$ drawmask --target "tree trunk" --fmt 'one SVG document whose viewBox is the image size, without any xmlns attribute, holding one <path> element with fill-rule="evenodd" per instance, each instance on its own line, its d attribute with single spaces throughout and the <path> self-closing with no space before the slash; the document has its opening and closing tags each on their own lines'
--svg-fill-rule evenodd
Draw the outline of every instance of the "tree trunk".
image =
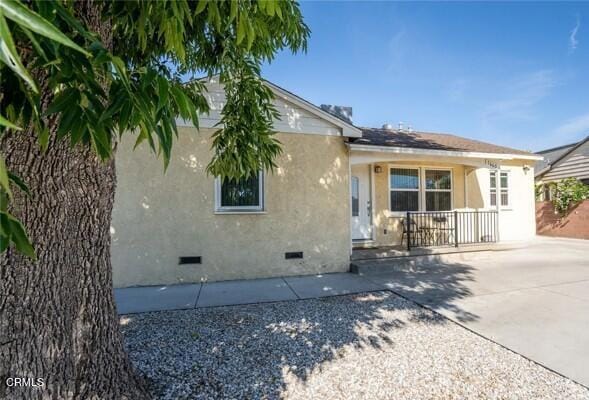
<svg viewBox="0 0 589 400">
<path fill-rule="evenodd" d="M 0 141 L 0 148 L 9 169 L 25 180 L 32 194 L 29 199 L 15 188 L 11 211 L 23 222 L 36 249 L 38 260 L 33 261 L 10 249 L 0 257 L 0 398 L 18 399 L 141 399 L 149 397 L 143 381 L 135 375 L 124 349 L 113 297 L 110 252 L 110 226 L 116 181 L 114 161 L 103 163 L 87 147 L 70 148 L 67 140 L 55 140 L 55 126 L 50 121 L 51 135 L 48 151 L 39 151 L 35 133 L 30 130 L 6 136 Z M 84 19 L 90 29 L 98 33 L 106 47 L 112 44 L 109 22 L 100 20 L 100 2 L 76 3 L 78 16 Z M 44 384 L 40 386 L 12 386 L 18 381 L 9 378 L 28 378 L 27 383 Z M 42 88 L 44 80 L 42 72 L 36 75 Z M 46 92 L 43 98 L 45 105 L 50 101 L 50 94 Z"/>
</svg>

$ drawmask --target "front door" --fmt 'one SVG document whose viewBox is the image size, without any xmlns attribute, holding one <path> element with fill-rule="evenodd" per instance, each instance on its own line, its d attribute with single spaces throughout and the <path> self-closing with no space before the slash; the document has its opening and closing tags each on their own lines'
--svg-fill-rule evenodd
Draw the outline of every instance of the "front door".
<svg viewBox="0 0 589 400">
<path fill-rule="evenodd" d="M 372 239 L 372 215 L 370 173 L 370 168 L 368 165 L 352 166 L 351 188 L 352 222 L 352 240 L 368 240 Z"/>
</svg>

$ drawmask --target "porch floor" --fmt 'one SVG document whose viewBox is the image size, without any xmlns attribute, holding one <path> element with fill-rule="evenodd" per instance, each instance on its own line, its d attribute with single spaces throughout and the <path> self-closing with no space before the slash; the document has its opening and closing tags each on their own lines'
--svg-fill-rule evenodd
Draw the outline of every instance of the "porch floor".
<svg viewBox="0 0 589 400">
<path fill-rule="evenodd" d="M 461 253 L 476 252 L 494 250 L 509 250 L 517 247 L 517 243 L 481 243 L 479 244 L 465 244 L 458 247 L 452 246 L 446 246 L 413 248 L 409 252 L 405 246 L 397 245 L 393 246 L 363 247 L 354 248 L 351 257 L 351 261 L 372 260 L 429 255 L 435 255 Z"/>
</svg>

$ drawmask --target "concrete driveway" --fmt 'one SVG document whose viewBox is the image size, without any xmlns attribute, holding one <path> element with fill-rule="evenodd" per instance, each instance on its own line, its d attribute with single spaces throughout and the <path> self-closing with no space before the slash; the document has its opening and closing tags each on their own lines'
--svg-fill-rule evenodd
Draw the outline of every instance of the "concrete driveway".
<svg viewBox="0 0 589 400">
<path fill-rule="evenodd" d="M 537 237 L 539 238 L 515 250 L 479 253 L 468 261 L 454 262 L 399 268 L 395 270 L 371 272 L 364 277 L 435 310 L 486 337 L 582 384 L 589 387 L 589 241 Z"/>
</svg>

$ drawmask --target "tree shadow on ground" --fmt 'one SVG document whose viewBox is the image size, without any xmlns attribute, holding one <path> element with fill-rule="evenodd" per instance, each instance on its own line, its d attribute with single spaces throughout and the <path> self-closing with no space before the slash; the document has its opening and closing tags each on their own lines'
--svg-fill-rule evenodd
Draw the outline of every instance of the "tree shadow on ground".
<svg viewBox="0 0 589 400">
<path fill-rule="evenodd" d="M 449 324 L 448 320 L 390 292 L 384 291 L 354 295 L 275 303 L 143 314 L 121 317 L 121 326 L 127 341 L 127 348 L 135 365 L 152 383 L 152 391 L 157 398 L 176 399 L 187 398 L 280 398 L 288 388 L 307 380 L 335 362 L 348 363 L 370 356 L 378 360 L 379 355 L 396 350 L 399 336 L 403 331 Z M 410 272 L 425 290 L 439 297 L 443 292 L 446 296 L 445 301 L 450 302 L 451 293 L 458 297 L 468 295 L 468 289 L 459 287 L 462 280 L 469 279 L 469 267 L 448 265 L 436 270 L 431 284 L 427 284 L 427 273 L 419 271 Z"/>
<path fill-rule="evenodd" d="M 381 267 L 387 271 L 368 275 L 369 279 L 383 285 L 389 289 L 422 305 L 428 306 L 438 311 L 449 311 L 455 319 L 461 322 L 472 322 L 477 320 L 478 316 L 463 309 L 456 304 L 458 300 L 467 298 L 473 295 L 471 288 L 472 284 L 476 284 L 475 275 L 475 268 L 465 263 L 454 263 L 444 262 L 442 257 L 433 255 L 423 262 L 391 267 L 387 262 L 381 263 Z"/>
</svg>

